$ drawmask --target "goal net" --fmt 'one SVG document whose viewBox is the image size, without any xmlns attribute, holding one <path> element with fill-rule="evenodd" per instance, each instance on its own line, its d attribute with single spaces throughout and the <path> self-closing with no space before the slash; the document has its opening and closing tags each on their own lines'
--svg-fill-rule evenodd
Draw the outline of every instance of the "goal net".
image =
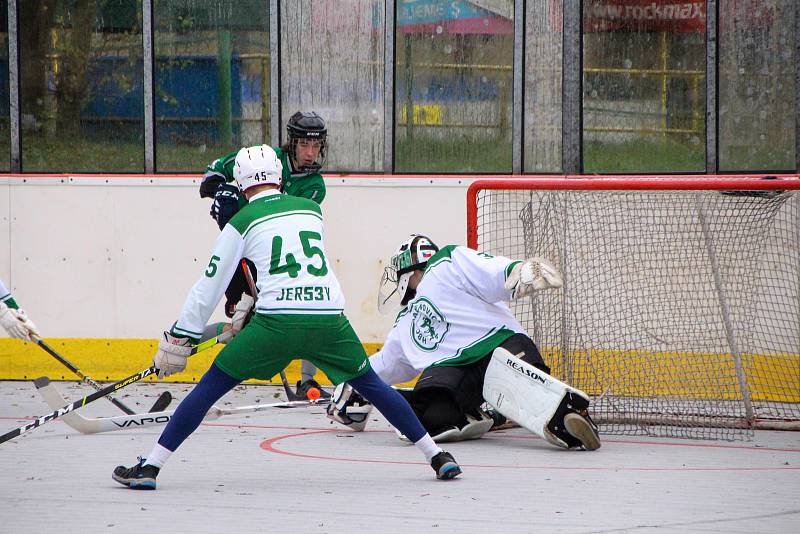
<svg viewBox="0 0 800 534">
<path fill-rule="evenodd" d="M 478 250 L 511 258 L 543 256 L 561 268 L 565 282 L 562 289 L 545 291 L 511 303 L 512 309 L 537 344 L 555 376 L 591 395 L 592 413 L 604 433 L 714 439 L 747 439 L 755 428 L 800 428 L 800 193 L 800 180 L 790 179 L 526 179 L 478 180 L 468 189 L 468 244 Z"/>
</svg>

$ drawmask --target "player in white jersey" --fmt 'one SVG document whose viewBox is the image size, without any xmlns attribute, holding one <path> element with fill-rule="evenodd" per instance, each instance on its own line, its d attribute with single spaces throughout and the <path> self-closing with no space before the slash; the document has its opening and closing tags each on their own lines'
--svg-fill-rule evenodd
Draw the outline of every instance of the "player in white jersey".
<svg viewBox="0 0 800 534">
<path fill-rule="evenodd" d="M 191 290 L 177 322 L 164 335 L 154 359 L 160 377 L 183 371 L 194 342 L 201 339 L 208 320 L 224 293 L 241 259 L 247 256 L 257 269 L 257 296 L 253 317 L 244 325 L 248 310 L 237 310 L 231 326 L 235 336 L 218 355 L 210 368 L 178 407 L 147 458 L 129 468 L 118 466 L 113 473 L 113 479 L 133 489 L 155 489 L 157 474 L 168 458 L 197 427 L 213 404 L 242 381 L 250 378 L 271 379 L 300 353 L 325 373 L 334 384 L 347 382 L 375 405 L 395 427 L 403 429 L 431 464 L 438 478 L 451 479 L 461 473 L 459 465 L 431 439 L 405 399 L 380 379 L 370 367 L 364 348 L 343 313 L 345 302 L 338 282 L 328 263 L 323 240 L 324 231 L 321 207 L 312 200 L 280 194 L 282 165 L 274 150 L 266 145 L 240 149 L 236 157 L 234 175 L 238 186 L 250 200 L 223 228 L 204 273 Z"/>
<path fill-rule="evenodd" d="M 0 279 L 0 323 L 3 327 L 10 337 L 21 339 L 27 341 L 32 341 L 32 336 L 41 337 L 35 325 L 23 310 L 21 310 L 5 284 Z"/>
<path fill-rule="evenodd" d="M 422 373 L 413 390 L 403 392 L 428 431 L 438 442 L 477 438 L 490 429 L 494 421 L 479 408 L 486 400 L 502 413 L 521 419 L 520 424 L 560 447 L 595 449 L 600 446 L 596 428 L 588 416 L 588 396 L 554 379 L 535 345 L 504 302 L 523 297 L 537 290 L 561 287 L 560 273 L 546 260 L 535 258 L 523 261 L 480 253 L 462 246 L 447 246 L 440 249 L 425 236 L 414 235 L 401 245 L 386 269 L 379 293 L 379 309 L 385 309 L 398 300 L 401 309 L 382 349 L 370 358 L 371 366 L 385 382 L 392 384 L 404 383 Z M 329 413 L 330 418 L 349 424 L 351 411 L 359 418 L 368 409 L 356 395 L 353 402 L 347 389 L 337 388 Z M 526 382 L 517 384 L 516 375 L 524 376 Z"/>
</svg>

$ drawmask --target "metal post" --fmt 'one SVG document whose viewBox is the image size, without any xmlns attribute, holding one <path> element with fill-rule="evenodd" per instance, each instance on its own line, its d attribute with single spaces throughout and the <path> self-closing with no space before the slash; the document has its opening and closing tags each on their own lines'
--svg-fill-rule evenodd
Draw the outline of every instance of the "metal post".
<svg viewBox="0 0 800 534">
<path fill-rule="evenodd" d="M 795 108 L 794 113 L 796 118 L 795 137 L 795 172 L 800 172 L 800 5 L 795 4 L 794 9 L 795 19 L 794 23 L 795 31 L 795 52 L 794 56 L 795 68 Z"/>
<path fill-rule="evenodd" d="M 512 136 L 512 174 L 521 174 L 523 170 L 523 153 L 524 139 L 523 126 L 524 104 L 524 73 L 525 63 L 524 59 L 525 49 L 525 0 L 514 0 L 514 38 L 513 73 Z M 501 109 L 500 113 L 506 113 L 506 109 Z"/>
<path fill-rule="evenodd" d="M 269 51 L 270 57 L 270 107 L 271 123 L 270 134 L 271 146 L 276 147 L 280 145 L 281 125 L 281 108 L 280 104 L 281 98 L 280 75 L 280 13 L 278 0 L 270 0 L 270 47 Z"/>
<path fill-rule="evenodd" d="M 143 0 L 142 5 L 143 24 L 142 28 L 143 42 L 143 113 L 145 173 L 151 174 L 155 172 L 155 161 L 156 155 L 155 142 L 154 75 L 153 16 L 153 0 Z"/>
<path fill-rule="evenodd" d="M 392 174 L 394 169 L 394 120 L 395 116 L 394 109 L 394 89 L 395 63 L 394 59 L 396 27 L 395 10 L 395 0 L 384 0 L 384 7 L 384 84 L 384 146 L 383 169 L 384 174 Z"/>
<path fill-rule="evenodd" d="M 706 28 L 706 47 L 707 51 L 706 72 L 706 173 L 711 174 L 716 174 L 719 168 L 718 153 L 718 121 L 717 94 L 718 54 L 717 31 L 718 7 L 717 0 L 708 0 L 707 5 Z"/>
<path fill-rule="evenodd" d="M 563 7 L 562 106 L 562 171 L 566 174 L 579 174 L 582 170 L 582 45 L 581 40 L 582 0 L 564 0 Z"/>
<path fill-rule="evenodd" d="M 8 16 L 9 92 L 9 102 L 10 106 L 9 113 L 10 153 L 10 172 L 15 173 L 21 173 L 21 140 L 19 75 L 18 21 L 17 2 L 12 0 L 8 2 L 7 11 Z"/>
<path fill-rule="evenodd" d="M 232 105 L 231 101 L 232 89 L 232 70 L 231 33 L 229 29 L 220 29 L 217 36 L 218 44 L 218 79 L 219 89 L 218 93 L 219 103 L 218 117 L 219 139 L 220 143 L 225 147 L 229 147 L 233 144 L 232 125 Z"/>
</svg>

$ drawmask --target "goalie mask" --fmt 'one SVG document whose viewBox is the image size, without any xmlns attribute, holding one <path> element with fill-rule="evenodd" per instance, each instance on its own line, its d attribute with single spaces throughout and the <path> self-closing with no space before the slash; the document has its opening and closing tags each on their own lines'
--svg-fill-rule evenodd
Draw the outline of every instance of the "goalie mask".
<svg viewBox="0 0 800 534">
<path fill-rule="evenodd" d="M 381 313 L 389 313 L 401 306 L 405 306 L 415 295 L 416 290 L 409 288 L 409 282 L 414 272 L 418 270 L 424 270 L 428 261 L 440 249 L 426 236 L 415 234 L 400 245 L 397 251 L 391 258 L 384 271 L 380 284 L 378 295 L 378 308 Z"/>
<path fill-rule="evenodd" d="M 289 156 L 297 167 L 298 172 L 310 174 L 319 171 L 324 164 L 327 154 L 327 129 L 324 120 L 315 112 L 298 112 L 292 115 L 287 124 L 287 130 L 289 142 L 288 147 Z"/>
</svg>

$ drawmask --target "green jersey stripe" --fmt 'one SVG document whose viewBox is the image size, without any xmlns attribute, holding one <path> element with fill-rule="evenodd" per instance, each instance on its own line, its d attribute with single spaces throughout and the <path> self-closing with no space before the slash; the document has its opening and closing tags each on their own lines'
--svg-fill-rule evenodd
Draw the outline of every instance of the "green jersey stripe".
<svg viewBox="0 0 800 534">
<path fill-rule="evenodd" d="M 263 223 L 271 221 L 276 219 L 294 215 L 301 215 L 312 216 L 322 221 L 322 216 L 314 211 L 306 210 L 293 210 L 269 215 L 259 218 L 251 222 L 242 234 L 243 238 L 255 227 Z"/>
</svg>

